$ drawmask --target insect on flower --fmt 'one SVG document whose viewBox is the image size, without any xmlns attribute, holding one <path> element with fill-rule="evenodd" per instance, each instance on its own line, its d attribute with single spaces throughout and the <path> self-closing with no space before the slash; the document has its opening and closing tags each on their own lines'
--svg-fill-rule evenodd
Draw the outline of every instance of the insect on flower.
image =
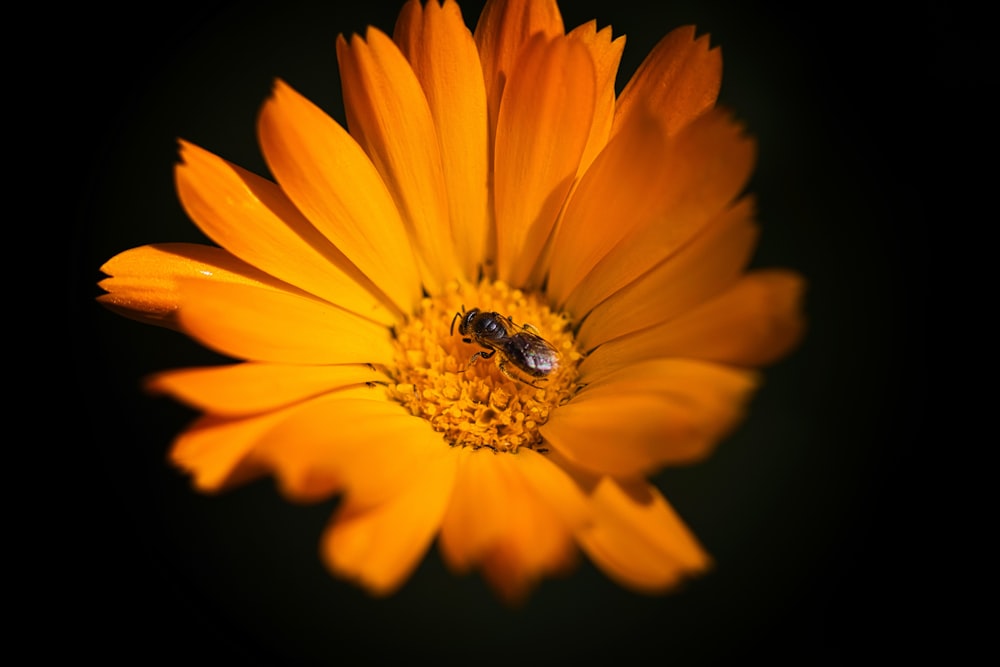
<svg viewBox="0 0 1000 667">
<path fill-rule="evenodd" d="M 486 349 L 473 353 L 465 370 L 473 365 L 478 358 L 490 359 L 499 351 L 500 357 L 498 367 L 506 377 L 537 387 L 535 383 L 513 375 L 506 366 L 508 362 L 532 378 L 544 379 L 558 367 L 558 351 L 529 324 L 521 326 L 515 324 L 510 318 L 495 312 L 474 308 L 466 312 L 456 312 L 451 324 L 451 332 L 454 336 L 455 322 L 461 317 L 458 329 L 465 343 L 476 343 Z"/>
</svg>

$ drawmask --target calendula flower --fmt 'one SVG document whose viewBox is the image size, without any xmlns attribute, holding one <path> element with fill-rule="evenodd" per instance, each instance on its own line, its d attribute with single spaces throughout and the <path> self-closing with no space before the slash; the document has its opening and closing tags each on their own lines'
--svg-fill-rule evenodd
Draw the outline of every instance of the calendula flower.
<svg viewBox="0 0 1000 667">
<path fill-rule="evenodd" d="M 802 278 L 788 270 L 747 270 L 757 237 L 754 203 L 743 191 L 755 162 L 755 144 L 730 114 L 715 107 L 721 79 L 721 52 L 689 26 L 668 33 L 617 95 L 615 81 L 625 40 L 592 21 L 567 32 L 554 0 L 489 0 L 471 32 L 455 1 L 407 1 L 391 37 L 375 28 L 336 43 L 346 114 L 346 128 L 279 79 L 259 115 L 259 142 L 273 182 L 184 140 L 175 180 L 181 203 L 195 224 L 217 245 L 163 244 L 126 250 L 103 265 L 102 303 L 132 318 L 168 326 L 237 361 L 230 365 L 161 371 L 147 385 L 204 413 L 174 443 L 170 456 L 203 492 L 215 492 L 265 473 L 273 475 L 285 495 L 297 501 L 343 498 L 322 537 L 322 555 L 331 570 L 379 595 L 401 586 L 435 540 L 454 572 L 480 571 L 504 600 L 521 601 L 542 578 L 568 571 L 583 553 L 611 578 L 638 592 L 660 593 L 709 567 L 710 557 L 649 478 L 663 467 L 700 461 L 737 424 L 758 382 L 757 368 L 785 355 L 800 338 Z"/>
</svg>

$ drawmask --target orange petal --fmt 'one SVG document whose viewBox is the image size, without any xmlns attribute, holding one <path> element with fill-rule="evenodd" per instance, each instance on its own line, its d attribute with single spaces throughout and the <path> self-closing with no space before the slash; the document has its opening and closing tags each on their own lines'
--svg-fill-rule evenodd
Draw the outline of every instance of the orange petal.
<svg viewBox="0 0 1000 667">
<path fill-rule="evenodd" d="M 142 246 L 122 252 L 107 261 L 100 270 L 108 276 L 97 284 L 108 293 L 97 297 L 98 301 L 121 315 L 147 323 L 178 329 L 177 312 L 182 305 L 180 284 L 183 279 L 195 279 L 240 284 L 273 289 L 295 289 L 251 266 L 221 248 L 196 244 L 174 243 Z"/>
<path fill-rule="evenodd" d="M 488 197 L 489 167 L 489 132 L 482 69 L 475 43 L 463 20 L 460 8 L 454 0 L 446 0 L 442 6 L 433 1 L 423 6 L 419 0 L 410 0 L 404 7 L 396 24 L 394 39 L 412 67 L 425 93 L 440 145 L 452 236 L 463 274 L 472 280 L 479 275 L 482 263 L 491 251 L 486 240 L 491 233 L 492 217 Z"/>
<path fill-rule="evenodd" d="M 391 196 L 371 161 L 354 139 L 327 114 L 279 80 L 260 114 L 258 125 L 259 140 L 268 165 L 281 187 L 300 211 L 362 272 L 369 278 L 404 312 L 411 312 L 422 297 L 415 257 L 405 228 Z"/>
<path fill-rule="evenodd" d="M 181 289 L 184 306 L 178 314 L 184 331 L 208 347 L 235 358 L 259 361 L 296 364 L 389 363 L 393 360 L 393 351 L 388 328 L 316 299 L 291 293 L 244 285 L 187 280 L 182 282 Z"/>
<path fill-rule="evenodd" d="M 492 452 L 463 450 L 459 455 L 460 465 L 453 498 L 443 521 L 440 543 L 442 553 L 451 568 L 461 572 L 479 562 L 484 566 L 484 574 L 500 595 L 512 602 L 518 601 L 545 575 L 563 571 L 574 562 L 575 548 L 571 532 L 583 524 L 588 512 L 580 492 L 566 474 L 530 450 L 523 450 L 514 455 L 496 455 Z"/>
<path fill-rule="evenodd" d="M 495 160 L 495 204 L 497 227 L 497 276 L 513 286 L 524 286 L 549 237 L 559 211 L 576 175 L 582 153 L 592 129 L 595 100 L 595 76 L 592 58 L 580 41 L 563 37 L 549 40 L 537 35 L 525 48 L 507 83 L 498 121 Z"/>
<path fill-rule="evenodd" d="M 721 111 L 711 111 L 702 116 L 669 141 L 669 148 L 663 156 L 664 166 L 644 181 L 651 189 L 644 199 L 653 196 L 652 213 L 629 228 L 625 237 L 607 252 L 568 297 L 565 307 L 577 317 L 582 317 L 598 303 L 672 255 L 735 201 L 745 186 L 751 172 L 755 157 L 755 143 L 743 134 L 743 128 Z M 612 211 L 604 207 L 608 220 L 617 220 Z"/>
<path fill-rule="evenodd" d="M 238 257 L 276 277 L 340 306 L 389 325 L 398 319 L 398 311 L 391 312 L 370 281 L 338 250 L 306 220 L 275 184 L 248 172 L 190 143 L 181 142 L 183 163 L 178 165 L 175 173 L 178 192 L 182 204 L 191 218 L 206 235 Z"/>
<path fill-rule="evenodd" d="M 626 85 L 618 99 L 613 132 L 626 125 L 631 115 L 645 109 L 654 110 L 663 121 L 669 135 L 673 136 L 692 120 L 715 105 L 721 84 L 722 56 L 719 48 L 709 48 L 709 37 L 705 35 L 695 39 L 695 26 L 684 26 L 671 31 L 650 52 Z"/>
<path fill-rule="evenodd" d="M 193 483 L 200 491 L 207 492 L 219 491 L 240 481 L 240 469 L 262 435 L 289 415 L 288 411 L 277 411 L 258 416 L 234 419 L 215 416 L 202 417 L 176 438 L 170 453 L 170 460 L 193 477 Z"/>
<path fill-rule="evenodd" d="M 691 463 L 707 456 L 720 439 L 742 418 L 745 404 L 756 384 L 753 373 L 708 363 L 683 359 L 656 359 L 627 366 L 587 386 L 568 403 L 555 410 L 540 431 L 550 445 L 572 463 L 594 472 L 618 476 L 634 476 L 654 473 L 666 465 Z"/>
<path fill-rule="evenodd" d="M 149 390 L 169 394 L 174 398 L 202 411 L 218 415 L 235 416 L 267 412 L 324 393 L 349 386 L 388 381 L 384 374 L 367 365 L 293 365 L 248 362 L 224 366 L 181 369 L 161 372 L 147 379 L 146 385 Z"/>
<path fill-rule="evenodd" d="M 322 553 L 327 565 L 337 574 L 356 581 L 375 595 L 387 595 L 395 591 L 411 573 L 425 553 L 440 526 L 445 509 L 451 495 L 457 457 L 452 455 L 437 458 L 423 469 L 410 485 L 401 489 L 397 495 L 379 506 L 357 506 L 348 499 L 340 508 L 323 536 Z"/>
<path fill-rule="evenodd" d="M 674 587 L 685 577 L 701 573 L 711 566 L 711 560 L 687 527 L 655 487 L 641 482 L 624 487 L 609 478 L 604 478 L 595 488 L 592 499 L 596 517 L 594 523 L 578 533 L 578 541 L 591 560 L 610 577 L 628 588 L 645 593 L 660 593 Z"/>
<path fill-rule="evenodd" d="M 803 277 L 791 271 L 775 269 L 754 271 L 746 275 L 729 290 L 691 311 L 669 321 L 611 341 L 600 346 L 581 363 L 580 372 L 584 382 L 596 380 L 615 370 L 646 359 L 661 357 L 686 357 L 745 367 L 755 367 L 774 362 L 789 352 L 799 342 L 805 326 L 802 310 L 802 301 L 805 285 Z"/>
<path fill-rule="evenodd" d="M 484 555 L 501 537 L 513 519 L 505 504 L 510 494 L 510 480 L 498 472 L 497 460 L 507 458 L 482 449 L 474 451 L 465 447 L 457 451 L 459 466 L 455 481 L 453 498 L 443 520 L 440 542 L 441 552 L 451 568 L 457 572 L 464 572 L 480 561 Z"/>
<path fill-rule="evenodd" d="M 388 400 L 379 388 L 347 388 L 307 402 L 290 418 L 283 421 L 261 438 L 253 453 L 254 460 L 275 472 L 284 493 L 294 498 L 301 498 L 313 488 L 315 479 L 337 480 L 338 488 L 342 489 L 355 507 L 377 505 L 388 501 L 424 474 L 424 468 L 443 456 L 450 456 L 452 451 L 426 421 L 413 416 L 398 403 Z"/>
<path fill-rule="evenodd" d="M 539 33 L 547 38 L 564 34 L 564 26 L 556 0 L 488 0 L 479 17 L 474 34 L 481 61 L 487 96 L 489 124 L 489 136 L 491 144 L 495 135 L 501 100 L 505 86 L 526 42 Z"/>
<path fill-rule="evenodd" d="M 424 285 L 431 292 L 437 292 L 445 282 L 460 275 L 451 235 L 451 228 L 440 146 L 430 108 L 419 81 L 403 55 L 389 37 L 375 28 L 369 28 L 365 40 L 355 34 L 349 45 L 343 36 L 338 37 L 337 48 L 347 121 L 351 133 L 369 156 L 388 188 L 419 254 Z"/>
<path fill-rule="evenodd" d="M 669 143 L 660 125 L 651 115 L 637 120 L 610 142 L 579 181 L 567 205 L 552 243 L 552 251 L 549 261 L 549 275 L 546 291 L 555 304 L 564 304 L 572 291 L 605 255 L 636 226 L 651 224 L 651 220 L 658 220 L 664 205 L 662 192 L 667 188 L 672 171 L 666 158 Z"/>
<path fill-rule="evenodd" d="M 753 220 L 753 199 L 747 198 L 721 215 L 673 256 L 610 297 L 592 310 L 584 320 L 577 334 L 577 340 L 582 349 L 589 350 L 611 339 L 670 319 L 691 309 L 728 288 L 737 281 L 747 265 L 758 237 L 758 229 Z"/>
<path fill-rule="evenodd" d="M 606 144 L 610 135 L 616 106 L 616 79 L 621 58 L 625 44 L 625 35 L 612 40 L 612 27 L 607 26 L 599 31 L 596 30 L 596 19 L 579 26 L 568 33 L 569 37 L 581 41 L 589 50 L 595 66 L 596 80 L 596 100 L 593 125 L 579 167 L 578 176 L 583 173 Z"/>
</svg>

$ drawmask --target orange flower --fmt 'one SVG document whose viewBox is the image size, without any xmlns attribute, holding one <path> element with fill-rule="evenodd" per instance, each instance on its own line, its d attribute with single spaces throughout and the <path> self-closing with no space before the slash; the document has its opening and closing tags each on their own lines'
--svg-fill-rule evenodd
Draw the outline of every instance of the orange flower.
<svg viewBox="0 0 1000 667">
<path fill-rule="evenodd" d="M 521 601 L 542 577 L 569 571 L 581 550 L 611 578 L 639 592 L 662 592 L 709 567 L 709 557 L 648 477 L 665 466 L 700 461 L 737 423 L 757 383 L 755 368 L 781 358 L 801 338 L 803 279 L 787 270 L 746 270 L 757 237 L 753 201 L 742 193 L 755 161 L 755 146 L 729 114 L 714 107 L 721 79 L 721 54 L 689 26 L 668 33 L 617 96 L 613 87 L 625 40 L 591 22 L 566 32 L 555 0 L 489 0 L 471 33 L 456 2 L 406 2 L 391 38 L 375 28 L 337 43 L 348 130 L 280 80 L 259 115 L 259 139 L 273 182 L 184 141 L 175 177 L 180 200 L 195 224 L 220 247 L 185 244 L 148 245 L 121 253 L 103 265 L 102 303 L 131 318 L 175 328 L 239 363 L 161 372 L 147 384 L 205 413 L 175 443 L 170 456 L 207 493 L 270 472 L 288 497 L 298 501 L 344 496 L 321 541 L 329 569 L 381 595 L 402 585 L 436 537 L 445 561 L 458 573 L 478 568 L 504 600 Z"/>
</svg>

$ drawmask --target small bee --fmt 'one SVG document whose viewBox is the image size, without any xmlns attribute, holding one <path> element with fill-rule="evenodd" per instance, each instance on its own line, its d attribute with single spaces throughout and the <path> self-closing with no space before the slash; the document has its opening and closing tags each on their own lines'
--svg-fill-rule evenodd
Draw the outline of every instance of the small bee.
<svg viewBox="0 0 1000 667">
<path fill-rule="evenodd" d="M 473 307 L 470 311 L 456 313 L 451 324 L 451 334 L 454 335 L 455 321 L 461 318 L 458 328 L 464 342 L 478 344 L 486 350 L 474 353 L 470 359 L 467 368 L 472 366 L 478 358 L 489 359 L 500 352 L 499 369 L 506 377 L 537 387 L 534 383 L 516 376 L 505 365 L 509 363 L 532 378 L 545 378 L 558 367 L 558 351 L 549 343 L 531 325 L 517 326 L 511 319 L 496 312 L 485 312 Z"/>
</svg>

